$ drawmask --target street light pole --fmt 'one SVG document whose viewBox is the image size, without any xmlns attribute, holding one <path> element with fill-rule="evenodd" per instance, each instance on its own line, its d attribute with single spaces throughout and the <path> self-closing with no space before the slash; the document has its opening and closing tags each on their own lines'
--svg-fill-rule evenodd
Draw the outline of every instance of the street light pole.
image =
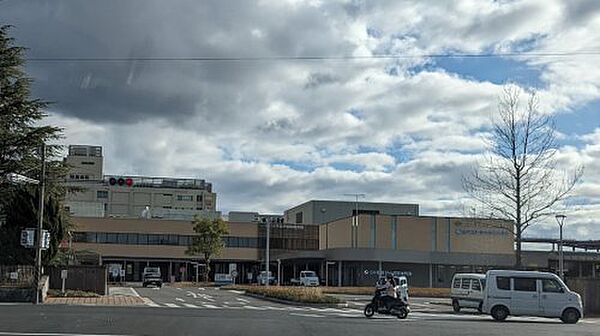
<svg viewBox="0 0 600 336">
<path fill-rule="evenodd" d="M 268 287 L 269 285 L 269 273 L 270 253 L 270 220 L 272 219 L 268 219 L 266 225 L 266 268 L 266 277 L 265 286 Z"/>
<path fill-rule="evenodd" d="M 39 182 L 39 194 L 38 217 L 37 237 L 35 263 L 35 295 L 35 304 L 41 303 L 42 299 L 40 284 L 41 284 L 42 262 L 43 223 L 44 204 L 45 188 L 45 157 L 46 147 L 43 142 L 40 149 L 41 171 Z"/>
<path fill-rule="evenodd" d="M 564 265 L 563 244 L 563 227 L 566 216 L 561 214 L 555 216 L 559 226 L 559 274 L 560 278 L 564 280 Z"/>
</svg>

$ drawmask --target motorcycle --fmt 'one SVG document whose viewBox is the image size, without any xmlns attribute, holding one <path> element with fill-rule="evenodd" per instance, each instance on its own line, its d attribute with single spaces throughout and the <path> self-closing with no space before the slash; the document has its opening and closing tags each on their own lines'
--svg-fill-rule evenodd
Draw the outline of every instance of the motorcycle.
<svg viewBox="0 0 600 336">
<path fill-rule="evenodd" d="M 366 317 L 370 318 L 376 313 L 386 315 L 393 315 L 400 319 L 406 319 L 410 311 L 409 305 L 404 301 L 400 299 L 395 299 L 389 310 L 388 309 L 383 300 L 383 292 L 386 290 L 382 288 L 377 288 L 375 294 L 370 303 L 366 305 L 363 312 Z"/>
</svg>

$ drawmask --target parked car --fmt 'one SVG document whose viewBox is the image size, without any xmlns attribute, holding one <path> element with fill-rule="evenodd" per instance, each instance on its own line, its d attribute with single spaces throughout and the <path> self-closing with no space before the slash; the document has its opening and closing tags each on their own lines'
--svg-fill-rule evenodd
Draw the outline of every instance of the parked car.
<svg viewBox="0 0 600 336">
<path fill-rule="evenodd" d="M 291 282 L 293 285 L 310 286 L 319 286 L 319 279 L 317 275 L 314 271 L 301 271 L 300 273 L 300 277 L 297 279 L 292 279 Z"/>
<path fill-rule="evenodd" d="M 486 280 L 486 274 L 468 273 L 456 273 L 453 278 L 450 295 L 454 312 L 459 312 L 463 308 L 472 308 L 477 309 L 480 313 L 482 310 L 483 299 Z"/>
<path fill-rule="evenodd" d="M 267 271 L 261 271 L 257 277 L 257 280 L 258 284 L 265 285 L 268 280 L 268 282 L 271 286 L 272 285 L 276 283 L 275 278 L 272 274 L 272 273 L 270 270 L 268 273 L 268 278 L 266 272 Z"/>
<path fill-rule="evenodd" d="M 159 267 L 145 267 L 143 273 L 143 287 L 146 287 L 150 285 L 153 285 L 158 287 L 162 287 L 163 282 L 162 279 L 161 272 Z"/>
<path fill-rule="evenodd" d="M 504 321 L 509 315 L 520 316 L 558 317 L 565 323 L 576 323 L 583 315 L 582 301 L 580 295 L 570 290 L 567 286 L 556 274 L 544 272 L 493 270 L 486 272 L 486 286 L 482 308 L 485 313 L 490 314 L 496 321 Z"/>
</svg>

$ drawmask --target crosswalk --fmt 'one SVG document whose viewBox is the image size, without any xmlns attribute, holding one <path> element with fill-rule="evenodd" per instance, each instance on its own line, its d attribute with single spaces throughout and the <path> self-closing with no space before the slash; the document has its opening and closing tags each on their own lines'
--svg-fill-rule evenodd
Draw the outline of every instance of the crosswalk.
<svg viewBox="0 0 600 336">
<path fill-rule="evenodd" d="M 159 303 L 149 300 L 144 301 L 147 306 L 177 309 L 213 309 L 267 311 L 277 311 L 288 312 L 290 315 L 311 318 L 342 318 L 355 319 L 362 318 L 366 320 L 361 309 L 354 308 L 350 307 L 346 308 L 328 308 L 297 306 L 254 305 L 247 300 L 243 299 L 243 301 L 239 301 L 217 304 L 213 302 L 192 303 L 182 302 L 175 302 Z M 411 322 L 427 320 L 433 322 L 438 321 L 461 320 L 476 321 L 491 320 L 490 316 L 482 314 L 461 314 L 413 310 L 406 319 L 401 321 Z M 537 317 L 508 317 L 512 321 L 556 323 L 561 324 L 560 320 Z M 377 314 L 368 320 L 394 319 L 398 319 L 393 316 Z M 584 319 L 579 323 L 590 324 L 600 324 L 600 321 L 594 319 L 588 320 Z"/>
</svg>

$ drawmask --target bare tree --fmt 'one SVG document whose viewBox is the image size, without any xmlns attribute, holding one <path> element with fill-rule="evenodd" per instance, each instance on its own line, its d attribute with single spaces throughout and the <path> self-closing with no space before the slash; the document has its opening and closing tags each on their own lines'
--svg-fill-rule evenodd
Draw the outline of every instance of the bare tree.
<svg viewBox="0 0 600 336">
<path fill-rule="evenodd" d="M 535 92 L 528 93 L 528 99 L 523 107 L 520 102 L 521 89 L 514 85 L 506 85 L 499 99 L 497 118 L 494 118 L 492 130 L 487 153 L 476 169 L 467 176 L 463 177 L 463 186 L 466 192 L 496 217 L 500 217 L 514 222 L 513 234 L 516 242 L 516 253 L 515 268 L 522 268 L 521 240 L 524 231 L 541 219 L 554 213 L 556 205 L 566 197 L 583 175 L 583 166 L 576 167 L 572 172 L 558 171 L 556 156 L 557 150 L 555 125 L 551 115 L 539 113 L 539 99 Z"/>
</svg>

